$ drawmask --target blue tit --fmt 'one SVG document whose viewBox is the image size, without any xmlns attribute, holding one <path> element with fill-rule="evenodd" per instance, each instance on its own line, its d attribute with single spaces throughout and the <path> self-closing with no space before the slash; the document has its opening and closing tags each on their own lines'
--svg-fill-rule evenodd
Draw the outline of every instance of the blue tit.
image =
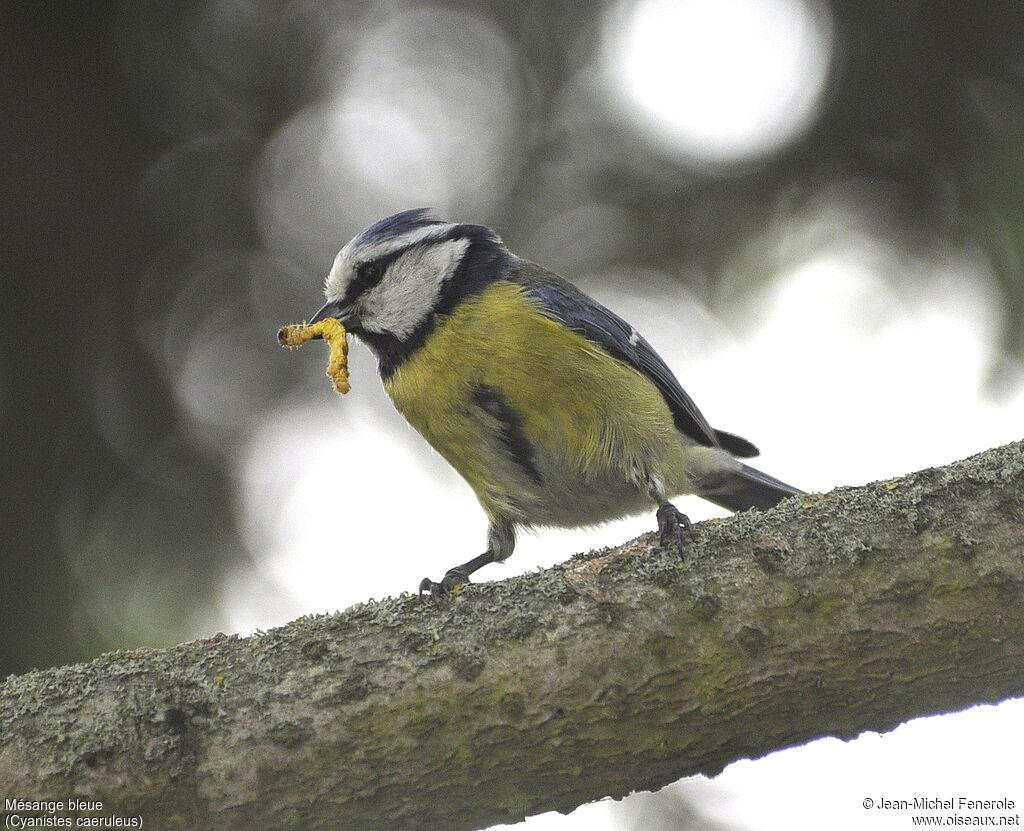
<svg viewBox="0 0 1024 831">
<path fill-rule="evenodd" d="M 800 491 L 739 461 L 759 452 L 748 440 L 712 427 L 662 359 L 634 327 L 560 277 L 511 253 L 492 229 L 476 225 L 444 222 L 426 208 L 401 212 L 369 226 L 339 251 L 325 281 L 326 303 L 309 322 L 334 317 L 375 353 L 384 387 L 399 412 L 471 486 L 489 521 L 486 552 L 449 570 L 439 583 L 425 578 L 419 588 L 439 597 L 467 581 L 479 568 L 512 555 L 518 530 L 538 526 L 569 527 L 587 526 L 656 508 L 661 545 L 682 553 L 690 521 L 668 500 L 671 495 L 694 493 L 732 511 L 770 507 Z"/>
</svg>

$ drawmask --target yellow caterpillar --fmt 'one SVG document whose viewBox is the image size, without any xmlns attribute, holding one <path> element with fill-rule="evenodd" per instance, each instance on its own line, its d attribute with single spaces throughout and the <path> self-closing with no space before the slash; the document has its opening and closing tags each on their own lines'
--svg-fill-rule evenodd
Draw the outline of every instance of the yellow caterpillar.
<svg viewBox="0 0 1024 831">
<path fill-rule="evenodd" d="M 326 374 L 331 378 L 337 392 L 345 394 L 350 391 L 349 375 L 347 362 L 348 350 L 347 332 L 342 324 L 335 318 L 327 318 L 311 325 L 299 324 L 285 326 L 278 330 L 278 341 L 282 346 L 295 348 L 311 340 L 320 339 L 324 340 L 330 345 L 330 355 Z"/>
</svg>

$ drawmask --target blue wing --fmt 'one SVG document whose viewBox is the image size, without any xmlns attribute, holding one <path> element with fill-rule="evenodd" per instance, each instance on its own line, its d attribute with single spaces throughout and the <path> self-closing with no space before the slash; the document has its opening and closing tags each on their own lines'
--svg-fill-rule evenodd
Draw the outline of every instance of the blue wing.
<svg viewBox="0 0 1024 831">
<path fill-rule="evenodd" d="M 678 430 L 698 444 L 711 447 L 722 447 L 735 455 L 743 457 L 757 455 L 757 449 L 744 439 L 712 428 L 689 395 L 685 392 L 671 371 L 649 343 L 629 324 L 568 282 L 538 266 L 524 261 L 508 273 L 508 279 L 520 285 L 539 305 L 544 313 L 600 346 L 611 355 L 642 373 L 654 383 L 667 402 Z"/>
</svg>

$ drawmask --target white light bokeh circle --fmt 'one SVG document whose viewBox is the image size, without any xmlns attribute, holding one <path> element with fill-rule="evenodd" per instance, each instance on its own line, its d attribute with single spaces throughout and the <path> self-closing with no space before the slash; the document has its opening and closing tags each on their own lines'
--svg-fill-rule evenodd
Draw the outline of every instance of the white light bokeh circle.
<svg viewBox="0 0 1024 831">
<path fill-rule="evenodd" d="M 316 72 L 327 76 L 323 96 L 296 114 L 269 142 L 261 159 L 258 184 L 261 227 L 268 245 L 317 262 L 333 255 L 345 240 L 338 237 L 341 229 L 352 231 L 409 206 L 433 206 L 443 213 L 482 217 L 502 198 L 515 168 L 522 129 L 522 67 L 501 29 L 484 16 L 426 7 L 391 15 L 366 31 L 356 43 L 344 42 L 344 55 L 334 54 L 333 41 L 328 41 Z"/>
<path fill-rule="evenodd" d="M 228 586 L 222 601 L 233 627 L 242 630 L 280 624 L 308 611 L 333 611 L 367 599 L 414 591 L 422 577 L 443 574 L 446 569 L 481 552 L 486 544 L 486 520 L 470 489 L 436 453 L 417 453 L 423 442 L 392 407 L 374 374 L 373 359 L 365 348 L 356 344 L 350 356 L 354 393 L 343 399 L 332 391 L 320 365 L 305 361 L 318 382 L 266 419 L 237 454 L 238 507 L 245 543 L 262 561 L 263 577 L 283 593 L 271 619 L 252 603 L 253 586 L 243 579 Z"/>
<path fill-rule="evenodd" d="M 826 11 L 813 0 L 637 0 L 621 4 L 610 14 L 607 27 L 607 63 L 623 104 L 645 118 L 646 123 L 667 146 L 697 162 L 720 164 L 747 160 L 773 153 L 800 134 L 815 116 L 828 76 L 833 40 L 832 23 Z"/>
</svg>

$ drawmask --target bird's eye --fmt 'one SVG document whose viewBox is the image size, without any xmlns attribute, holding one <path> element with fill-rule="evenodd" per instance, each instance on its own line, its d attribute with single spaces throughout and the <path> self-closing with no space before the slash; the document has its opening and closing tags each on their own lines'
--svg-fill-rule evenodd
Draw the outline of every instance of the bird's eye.
<svg viewBox="0 0 1024 831">
<path fill-rule="evenodd" d="M 379 283 L 383 276 L 383 269 L 378 262 L 366 262 L 361 265 L 358 270 L 358 278 L 361 283 L 367 287 L 375 285 Z"/>
</svg>

